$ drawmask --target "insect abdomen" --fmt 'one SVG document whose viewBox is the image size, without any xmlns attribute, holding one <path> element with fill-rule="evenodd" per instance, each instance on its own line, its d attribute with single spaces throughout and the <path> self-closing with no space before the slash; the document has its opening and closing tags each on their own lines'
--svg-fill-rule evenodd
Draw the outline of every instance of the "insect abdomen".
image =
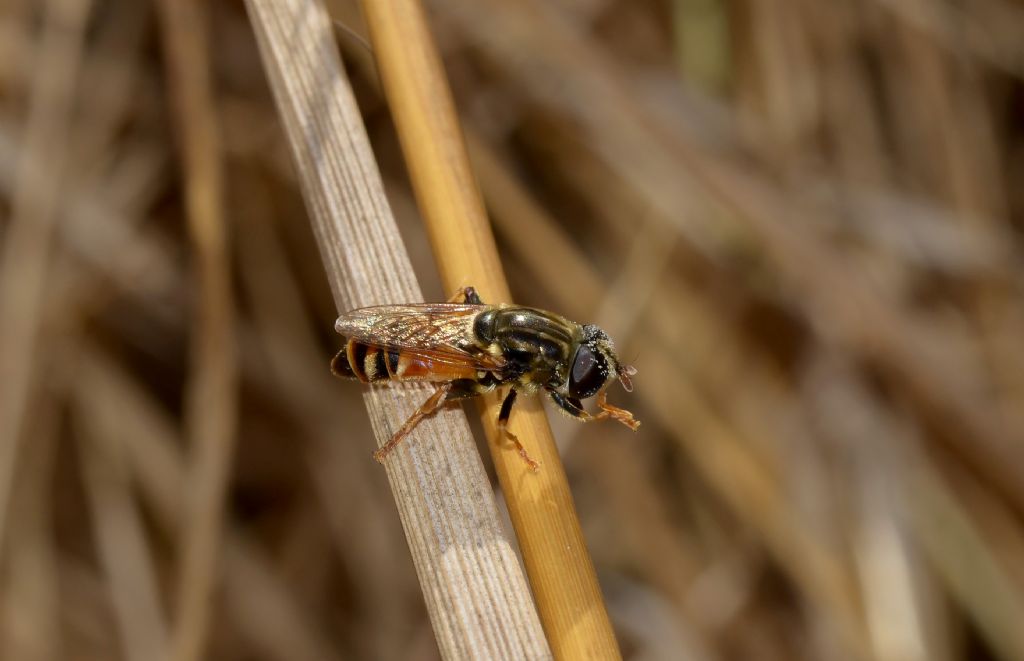
<svg viewBox="0 0 1024 661">
<path fill-rule="evenodd" d="M 424 355 L 392 348 L 385 348 L 352 339 L 345 342 L 345 348 L 332 359 L 331 368 L 335 375 L 346 378 L 353 378 L 365 383 L 393 380 L 428 381 L 446 381 L 464 378 L 475 378 L 476 370 L 470 365 L 459 365 L 444 361 L 435 361 Z"/>
</svg>

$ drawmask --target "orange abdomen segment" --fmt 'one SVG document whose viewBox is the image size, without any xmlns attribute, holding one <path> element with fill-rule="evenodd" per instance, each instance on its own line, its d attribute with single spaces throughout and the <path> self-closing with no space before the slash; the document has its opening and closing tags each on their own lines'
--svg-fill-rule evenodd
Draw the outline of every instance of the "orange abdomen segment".
<svg viewBox="0 0 1024 661">
<path fill-rule="evenodd" d="M 465 378 L 476 378 L 478 370 L 472 365 L 466 365 L 454 364 L 449 361 L 440 361 L 432 359 L 428 356 L 408 353 L 409 352 L 399 352 L 396 370 L 390 375 L 397 380 L 414 380 L 447 381 Z"/>
</svg>

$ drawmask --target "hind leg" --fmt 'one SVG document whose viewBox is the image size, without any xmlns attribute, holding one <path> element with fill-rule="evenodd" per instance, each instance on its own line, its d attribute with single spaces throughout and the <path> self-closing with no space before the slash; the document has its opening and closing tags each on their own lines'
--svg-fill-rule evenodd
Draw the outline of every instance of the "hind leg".
<svg viewBox="0 0 1024 661">
<path fill-rule="evenodd" d="M 385 459 L 410 432 L 425 418 L 433 414 L 443 406 L 452 387 L 452 383 L 441 383 L 437 389 L 410 417 L 393 435 L 386 444 L 382 446 L 373 453 L 373 458 L 383 465 Z"/>
</svg>

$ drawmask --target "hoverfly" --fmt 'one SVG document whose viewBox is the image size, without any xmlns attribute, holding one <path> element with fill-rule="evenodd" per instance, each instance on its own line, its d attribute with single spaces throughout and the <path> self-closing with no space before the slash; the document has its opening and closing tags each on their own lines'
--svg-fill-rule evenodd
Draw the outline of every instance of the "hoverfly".
<svg viewBox="0 0 1024 661">
<path fill-rule="evenodd" d="M 345 346 L 330 363 L 333 374 L 371 384 L 390 380 L 437 382 L 437 389 L 373 456 L 379 463 L 425 418 L 439 410 L 445 402 L 479 395 L 504 385 L 512 386 L 503 401 L 497 421 L 500 436 L 510 438 L 521 456 L 534 471 L 538 465 L 506 427 L 518 393 L 533 394 L 544 389 L 561 411 L 578 420 L 587 421 L 612 418 L 636 431 L 640 424 L 629 411 L 607 404 L 605 389 L 615 378 L 630 392 L 635 368 L 620 363 L 608 335 L 595 325 L 582 325 L 552 313 L 529 307 L 505 304 L 484 305 L 473 287 L 467 287 L 446 303 L 377 306 L 353 310 L 339 317 L 334 328 L 345 340 Z M 591 414 L 584 409 L 581 400 L 597 395 L 598 414 Z"/>
</svg>

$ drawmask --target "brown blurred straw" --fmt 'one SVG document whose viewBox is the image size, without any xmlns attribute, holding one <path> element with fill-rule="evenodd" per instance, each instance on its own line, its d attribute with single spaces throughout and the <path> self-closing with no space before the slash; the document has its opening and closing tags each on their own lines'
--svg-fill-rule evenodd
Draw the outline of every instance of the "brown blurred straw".
<svg viewBox="0 0 1024 661">
<path fill-rule="evenodd" d="M 0 644 L 0 659 L 29 659 L 33 661 L 56 661 L 68 654 L 67 637 L 59 634 L 60 629 L 63 586 L 58 579 L 59 554 L 56 542 L 57 524 L 54 491 L 57 463 L 59 416 L 59 403 L 55 394 L 36 388 L 26 419 L 27 431 L 33 442 L 25 446 L 18 471 L 12 501 L 8 547 L 6 553 L 3 588 L 0 592 Z"/>
<path fill-rule="evenodd" d="M 347 429 L 352 436 L 373 434 L 359 398 L 339 400 L 338 390 L 350 388 L 324 369 L 324 356 L 311 309 L 304 305 L 302 291 L 272 217 L 274 205 L 270 196 L 261 193 L 263 180 L 254 180 L 246 186 L 250 193 L 236 204 L 239 217 L 245 219 L 246 231 L 238 234 L 240 275 L 255 329 L 254 337 L 264 349 L 255 374 L 272 383 L 291 412 L 304 443 L 305 460 L 329 526 L 317 534 L 330 536 L 343 565 L 359 568 L 353 606 L 358 615 L 351 628 L 356 633 L 352 640 L 356 657 L 394 658 L 408 652 L 409 641 L 395 632 L 424 627 L 417 609 L 409 607 L 410 587 L 415 588 L 413 570 L 408 564 L 400 522 L 390 514 L 394 505 L 380 495 L 384 476 L 366 467 L 366 448 L 358 444 L 338 444 L 336 430 Z M 362 533 L 356 538 L 351 532 L 358 528 Z"/>
<path fill-rule="evenodd" d="M 97 435 L 107 439 L 109 450 L 121 454 L 157 525 L 165 534 L 172 535 L 184 525 L 186 481 L 185 464 L 174 423 L 151 397 L 144 387 L 95 347 L 85 343 L 78 363 L 80 391 L 89 395 L 80 398 L 83 416 L 92 419 Z M 241 530 L 227 525 L 221 557 L 227 612 L 236 627 L 268 658 L 282 660 L 334 661 L 338 659 L 330 642 L 311 624 L 316 618 L 304 610 L 288 584 L 273 565 Z"/>
<path fill-rule="evenodd" d="M 689 320 L 682 325 L 706 325 L 708 316 L 665 282 L 658 294 L 673 302 L 673 316 L 668 317 L 663 307 L 651 306 L 636 334 L 636 343 L 652 353 L 672 359 L 646 362 L 643 368 L 644 381 L 661 387 L 640 389 L 635 393 L 648 403 L 653 414 L 692 458 L 695 467 L 718 495 L 746 525 L 760 534 L 766 547 L 821 613 L 832 619 L 855 658 L 870 658 L 866 636 L 850 578 L 843 564 L 804 528 L 788 507 L 781 484 L 753 447 L 754 443 L 732 421 L 717 414 L 713 404 L 693 382 L 706 379 L 706 369 L 699 369 L 678 331 L 680 317 Z M 548 291 L 567 313 L 583 315 L 599 306 L 604 288 L 602 277 L 511 173 L 500 157 L 480 139 L 470 139 L 471 152 L 503 240 L 528 271 L 536 273 L 547 285 Z M 714 327 L 714 332 L 721 341 L 734 341 L 728 328 Z M 763 438 L 783 433 L 766 424 L 758 432 Z M 532 247 L 537 240 L 548 246 L 548 254 L 541 256 Z M 684 339 L 693 340 L 693 328 L 689 328 Z M 752 365 L 747 380 L 757 378 Z"/>
<path fill-rule="evenodd" d="M 37 46 L 38 70 L 33 77 L 23 144 L 0 261 L 0 412 L 0 553 L 4 547 L 5 530 L 19 444 L 29 402 L 53 235 L 61 202 L 60 185 L 64 163 L 62 150 L 68 139 L 75 81 L 82 56 L 82 41 L 91 5 L 90 0 L 51 0 L 46 3 L 42 35 Z"/>
<path fill-rule="evenodd" d="M 131 489 L 130 469 L 124 450 L 122 410 L 105 405 L 93 378 L 79 378 L 75 395 L 77 433 L 81 439 L 80 452 L 83 483 L 95 525 L 97 549 L 107 581 L 118 627 L 124 658 L 130 661 L 144 661 L 165 656 L 167 640 L 166 623 L 160 601 L 159 587 L 149 541 Z M 78 371 L 77 377 L 89 377 L 93 374 Z"/>
<path fill-rule="evenodd" d="M 273 91 L 286 130 L 338 311 L 374 304 L 416 302 L 422 296 L 389 209 L 359 112 L 337 55 L 328 18 L 321 5 L 310 0 L 250 0 L 247 4 Z M 491 490 L 462 412 L 448 408 L 422 424 L 385 463 L 441 653 L 445 658 L 550 658 L 528 588 L 509 541 L 503 535 Z M 370 389 L 364 397 L 378 443 L 383 444 L 430 392 L 419 384 Z M 367 457 L 365 470 L 379 470 Z M 356 442 L 339 434 L 338 442 Z"/>
<path fill-rule="evenodd" d="M 1021 460 L 1021 430 L 1003 426 L 991 402 L 973 396 L 963 384 L 968 380 L 928 353 L 928 325 L 896 304 L 889 292 L 866 283 L 850 256 L 831 250 L 815 219 L 828 211 L 812 204 L 800 191 L 779 188 L 768 173 L 751 168 L 740 160 L 704 147 L 690 122 L 674 124 L 653 114 L 637 97 L 635 86 L 592 40 L 574 29 L 549 4 L 528 0 L 480 0 L 472 3 L 432 0 L 434 6 L 455 22 L 468 41 L 503 65 L 534 101 L 577 122 L 591 139 L 592 150 L 624 181 L 647 198 L 671 231 L 713 259 L 725 245 L 720 238 L 734 233 L 756 248 L 775 277 L 795 294 L 791 298 L 822 337 L 857 355 L 910 395 L 909 400 L 937 428 L 945 430 L 940 438 L 1020 511 L 1024 511 L 1024 481 L 1016 468 Z"/>
<path fill-rule="evenodd" d="M 193 338 L 190 372 L 186 395 L 186 423 L 192 456 L 188 479 L 188 523 L 182 530 L 173 656 L 178 661 L 191 661 L 202 657 L 212 611 L 225 496 L 236 430 L 237 400 L 237 372 L 233 326 L 234 308 L 224 215 L 223 178 L 215 105 L 207 51 L 205 17 L 196 0 L 164 0 L 158 4 L 169 80 L 180 144 L 189 234 L 194 245 L 200 292 Z"/>
<path fill-rule="evenodd" d="M 452 292 L 469 285 L 476 287 L 485 302 L 512 301 L 477 186 L 472 176 L 447 81 L 420 3 L 415 0 L 364 0 L 363 6 L 382 79 L 414 187 L 446 288 Z M 618 658 L 620 654 L 582 535 L 567 480 L 539 398 L 522 400 L 512 415 L 510 428 L 541 466 L 539 473 L 532 473 L 508 442 L 497 437 L 496 423 L 502 392 L 488 396 L 482 410 L 489 443 L 552 650 L 558 658 Z"/>
<path fill-rule="evenodd" d="M 837 356 L 828 356 L 821 364 L 806 395 L 829 423 L 829 434 L 840 440 L 860 474 L 856 479 L 870 482 L 862 487 L 872 499 L 890 500 L 876 515 L 890 517 L 901 530 L 900 537 L 912 531 L 914 544 L 907 550 L 928 559 L 938 579 L 978 627 L 980 634 L 1003 659 L 1024 659 L 1024 634 L 1018 624 L 1024 620 L 1024 596 L 995 553 L 1004 545 L 1014 546 L 1014 541 L 1003 538 L 996 543 L 981 533 L 980 523 L 992 516 L 995 503 L 966 500 L 965 496 L 979 493 L 978 485 L 970 483 L 973 478 L 958 465 L 959 476 L 953 481 L 944 476 L 936 462 L 927 454 L 915 427 L 899 415 L 884 410 L 871 401 L 868 390 L 855 381 L 851 367 Z M 892 626 L 891 604 L 881 604 L 882 613 L 874 616 Z M 898 578 L 886 570 L 883 587 L 891 589 Z M 926 642 L 930 647 L 942 643 L 941 637 L 931 636 Z M 868 592 L 865 605 L 869 612 L 874 605 Z M 902 617 L 920 617 L 913 613 L 903 612 Z"/>
</svg>

